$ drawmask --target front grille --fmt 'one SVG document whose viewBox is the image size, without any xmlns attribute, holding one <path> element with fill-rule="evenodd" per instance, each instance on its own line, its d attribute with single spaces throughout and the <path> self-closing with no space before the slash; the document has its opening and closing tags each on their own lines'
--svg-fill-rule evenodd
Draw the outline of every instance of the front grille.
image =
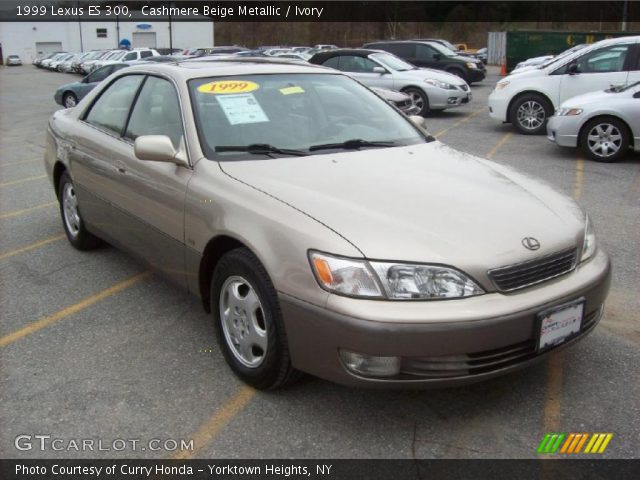
<svg viewBox="0 0 640 480">
<path fill-rule="evenodd" d="M 575 268 L 577 251 L 574 247 L 563 251 L 518 264 L 512 265 L 491 270 L 488 273 L 498 290 L 506 292 L 515 290 L 546 281 L 569 272 Z"/>
<path fill-rule="evenodd" d="M 532 338 L 527 341 L 496 349 L 467 354 L 426 357 L 403 357 L 400 375 L 406 379 L 418 377 L 436 379 L 471 376 L 495 371 L 527 361 L 537 356 L 536 347 L 537 338 Z M 581 333 L 585 332 L 593 327 L 603 310 L 602 305 L 584 316 L 581 327 Z"/>
</svg>

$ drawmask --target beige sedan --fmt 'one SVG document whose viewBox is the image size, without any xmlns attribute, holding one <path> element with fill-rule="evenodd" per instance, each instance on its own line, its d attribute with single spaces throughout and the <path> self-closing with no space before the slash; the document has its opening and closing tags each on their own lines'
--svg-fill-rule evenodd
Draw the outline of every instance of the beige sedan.
<svg viewBox="0 0 640 480">
<path fill-rule="evenodd" d="M 231 369 L 246 382 L 262 390 L 283 386 L 304 372 L 345 384 L 380 387 L 421 387 L 457 384 L 485 379 L 517 369 L 587 335 L 601 318 L 610 280 L 610 261 L 598 246 L 588 217 L 572 200 L 541 183 L 498 164 L 452 150 L 426 134 L 417 118 L 409 119 L 358 82 L 333 70 L 272 60 L 235 60 L 137 66 L 119 71 L 100 84 L 74 108 L 55 112 L 48 125 L 45 164 L 60 203 L 63 227 L 72 246 L 85 251 L 105 241 L 144 259 L 180 286 L 198 296 L 215 323 L 222 350 Z"/>
</svg>

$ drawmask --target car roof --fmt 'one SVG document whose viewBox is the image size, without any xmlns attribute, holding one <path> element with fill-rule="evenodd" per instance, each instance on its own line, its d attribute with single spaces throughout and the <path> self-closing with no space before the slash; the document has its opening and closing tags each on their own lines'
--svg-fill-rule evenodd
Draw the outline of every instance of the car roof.
<svg viewBox="0 0 640 480">
<path fill-rule="evenodd" d="M 341 74 L 335 70 L 312 65 L 297 60 L 272 58 L 261 58 L 231 57 L 225 58 L 214 57 L 206 61 L 189 60 L 166 63 L 150 63 L 143 65 L 135 65 L 127 69 L 128 74 L 137 71 L 151 73 L 161 73 L 169 75 L 175 79 L 188 80 L 194 78 L 200 78 L 212 76 L 222 76 L 264 74 L 308 73 L 323 74 Z"/>
<path fill-rule="evenodd" d="M 312 58 L 317 58 L 325 60 L 337 56 L 341 56 L 348 55 L 362 57 L 367 57 L 372 54 L 379 53 L 387 53 L 380 50 L 359 48 L 357 49 L 350 49 L 342 48 L 340 49 L 335 49 L 323 51 L 316 53 Z"/>
</svg>

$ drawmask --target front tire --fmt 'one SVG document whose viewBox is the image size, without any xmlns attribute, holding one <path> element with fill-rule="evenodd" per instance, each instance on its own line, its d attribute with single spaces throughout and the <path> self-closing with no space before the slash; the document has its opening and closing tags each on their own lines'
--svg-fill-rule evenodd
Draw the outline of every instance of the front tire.
<svg viewBox="0 0 640 480">
<path fill-rule="evenodd" d="M 553 108 L 549 101 L 541 95 L 537 94 L 526 94 L 516 99 L 511 106 L 509 112 L 510 121 L 520 133 L 527 135 L 535 135 L 544 133 L 546 129 L 546 125 L 548 118 L 553 114 Z"/>
<path fill-rule="evenodd" d="M 67 108 L 72 108 L 76 106 L 78 102 L 77 96 L 73 93 L 72 92 L 68 92 L 64 94 L 63 101 L 63 105 Z"/>
<path fill-rule="evenodd" d="M 410 87 L 403 90 L 403 92 L 410 96 L 413 102 L 420 110 L 415 115 L 425 116 L 430 110 L 428 97 L 426 93 L 420 89 L 415 87 Z"/>
<path fill-rule="evenodd" d="M 58 193 L 61 216 L 64 230 L 67 237 L 72 246 L 79 250 L 90 250 L 96 248 L 101 245 L 101 240 L 86 230 L 80 211 L 74 185 L 68 173 L 64 172 L 61 176 L 58 186 Z"/>
<path fill-rule="evenodd" d="M 238 248 L 225 254 L 214 270 L 211 285 L 211 304 L 218 341 L 226 361 L 232 370 L 241 380 L 255 388 L 263 390 L 279 388 L 294 381 L 299 375 L 291 364 L 287 338 L 276 291 L 263 265 L 253 253 L 245 248 Z"/>
<path fill-rule="evenodd" d="M 590 158 L 596 161 L 609 163 L 617 161 L 625 154 L 630 143 L 630 135 L 627 126 L 621 121 L 614 117 L 603 117 L 596 118 L 586 123 L 581 132 L 580 139 L 580 146 L 583 152 Z"/>
</svg>

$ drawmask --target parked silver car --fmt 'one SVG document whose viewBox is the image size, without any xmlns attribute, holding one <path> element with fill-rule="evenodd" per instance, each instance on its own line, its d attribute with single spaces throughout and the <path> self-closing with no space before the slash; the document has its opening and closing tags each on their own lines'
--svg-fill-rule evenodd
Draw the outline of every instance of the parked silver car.
<svg viewBox="0 0 640 480">
<path fill-rule="evenodd" d="M 336 70 L 293 64 L 239 59 L 222 61 L 140 65 L 124 69 L 107 78 L 73 108 L 54 112 L 47 130 L 45 167 L 59 201 L 63 227 L 70 243 L 79 250 L 94 247 L 103 239 L 139 256 L 182 287 L 200 297 L 215 326 L 222 351 L 232 370 L 247 383 L 262 389 L 281 387 L 302 371 L 345 384 L 375 387 L 422 387 L 478 381 L 515 370 L 587 335 L 600 320 L 611 277 L 608 255 L 597 246 L 590 220 L 572 199 L 505 166 L 455 151 L 424 133 L 422 117 L 408 118 L 361 84 Z"/>
<path fill-rule="evenodd" d="M 333 68 L 349 74 L 366 85 L 372 87 L 379 87 L 402 91 L 412 97 L 414 104 L 420 108 L 419 115 L 423 115 L 430 111 L 437 111 L 460 106 L 467 103 L 473 98 L 468 84 L 458 76 L 438 70 L 415 67 L 394 55 L 383 51 L 363 49 L 335 49 L 315 54 L 308 62 Z"/>
<path fill-rule="evenodd" d="M 21 58 L 17 55 L 12 54 L 7 57 L 6 64 L 8 66 L 17 66 L 22 65 L 22 63 Z"/>
<path fill-rule="evenodd" d="M 589 93 L 574 97 L 563 103 L 549 120 L 547 127 L 548 138 L 563 147 L 579 147 L 591 159 L 604 162 L 614 162 L 623 156 L 632 148 L 636 151 L 640 151 L 640 81 L 626 86 L 613 87 L 606 90 Z"/>
</svg>

